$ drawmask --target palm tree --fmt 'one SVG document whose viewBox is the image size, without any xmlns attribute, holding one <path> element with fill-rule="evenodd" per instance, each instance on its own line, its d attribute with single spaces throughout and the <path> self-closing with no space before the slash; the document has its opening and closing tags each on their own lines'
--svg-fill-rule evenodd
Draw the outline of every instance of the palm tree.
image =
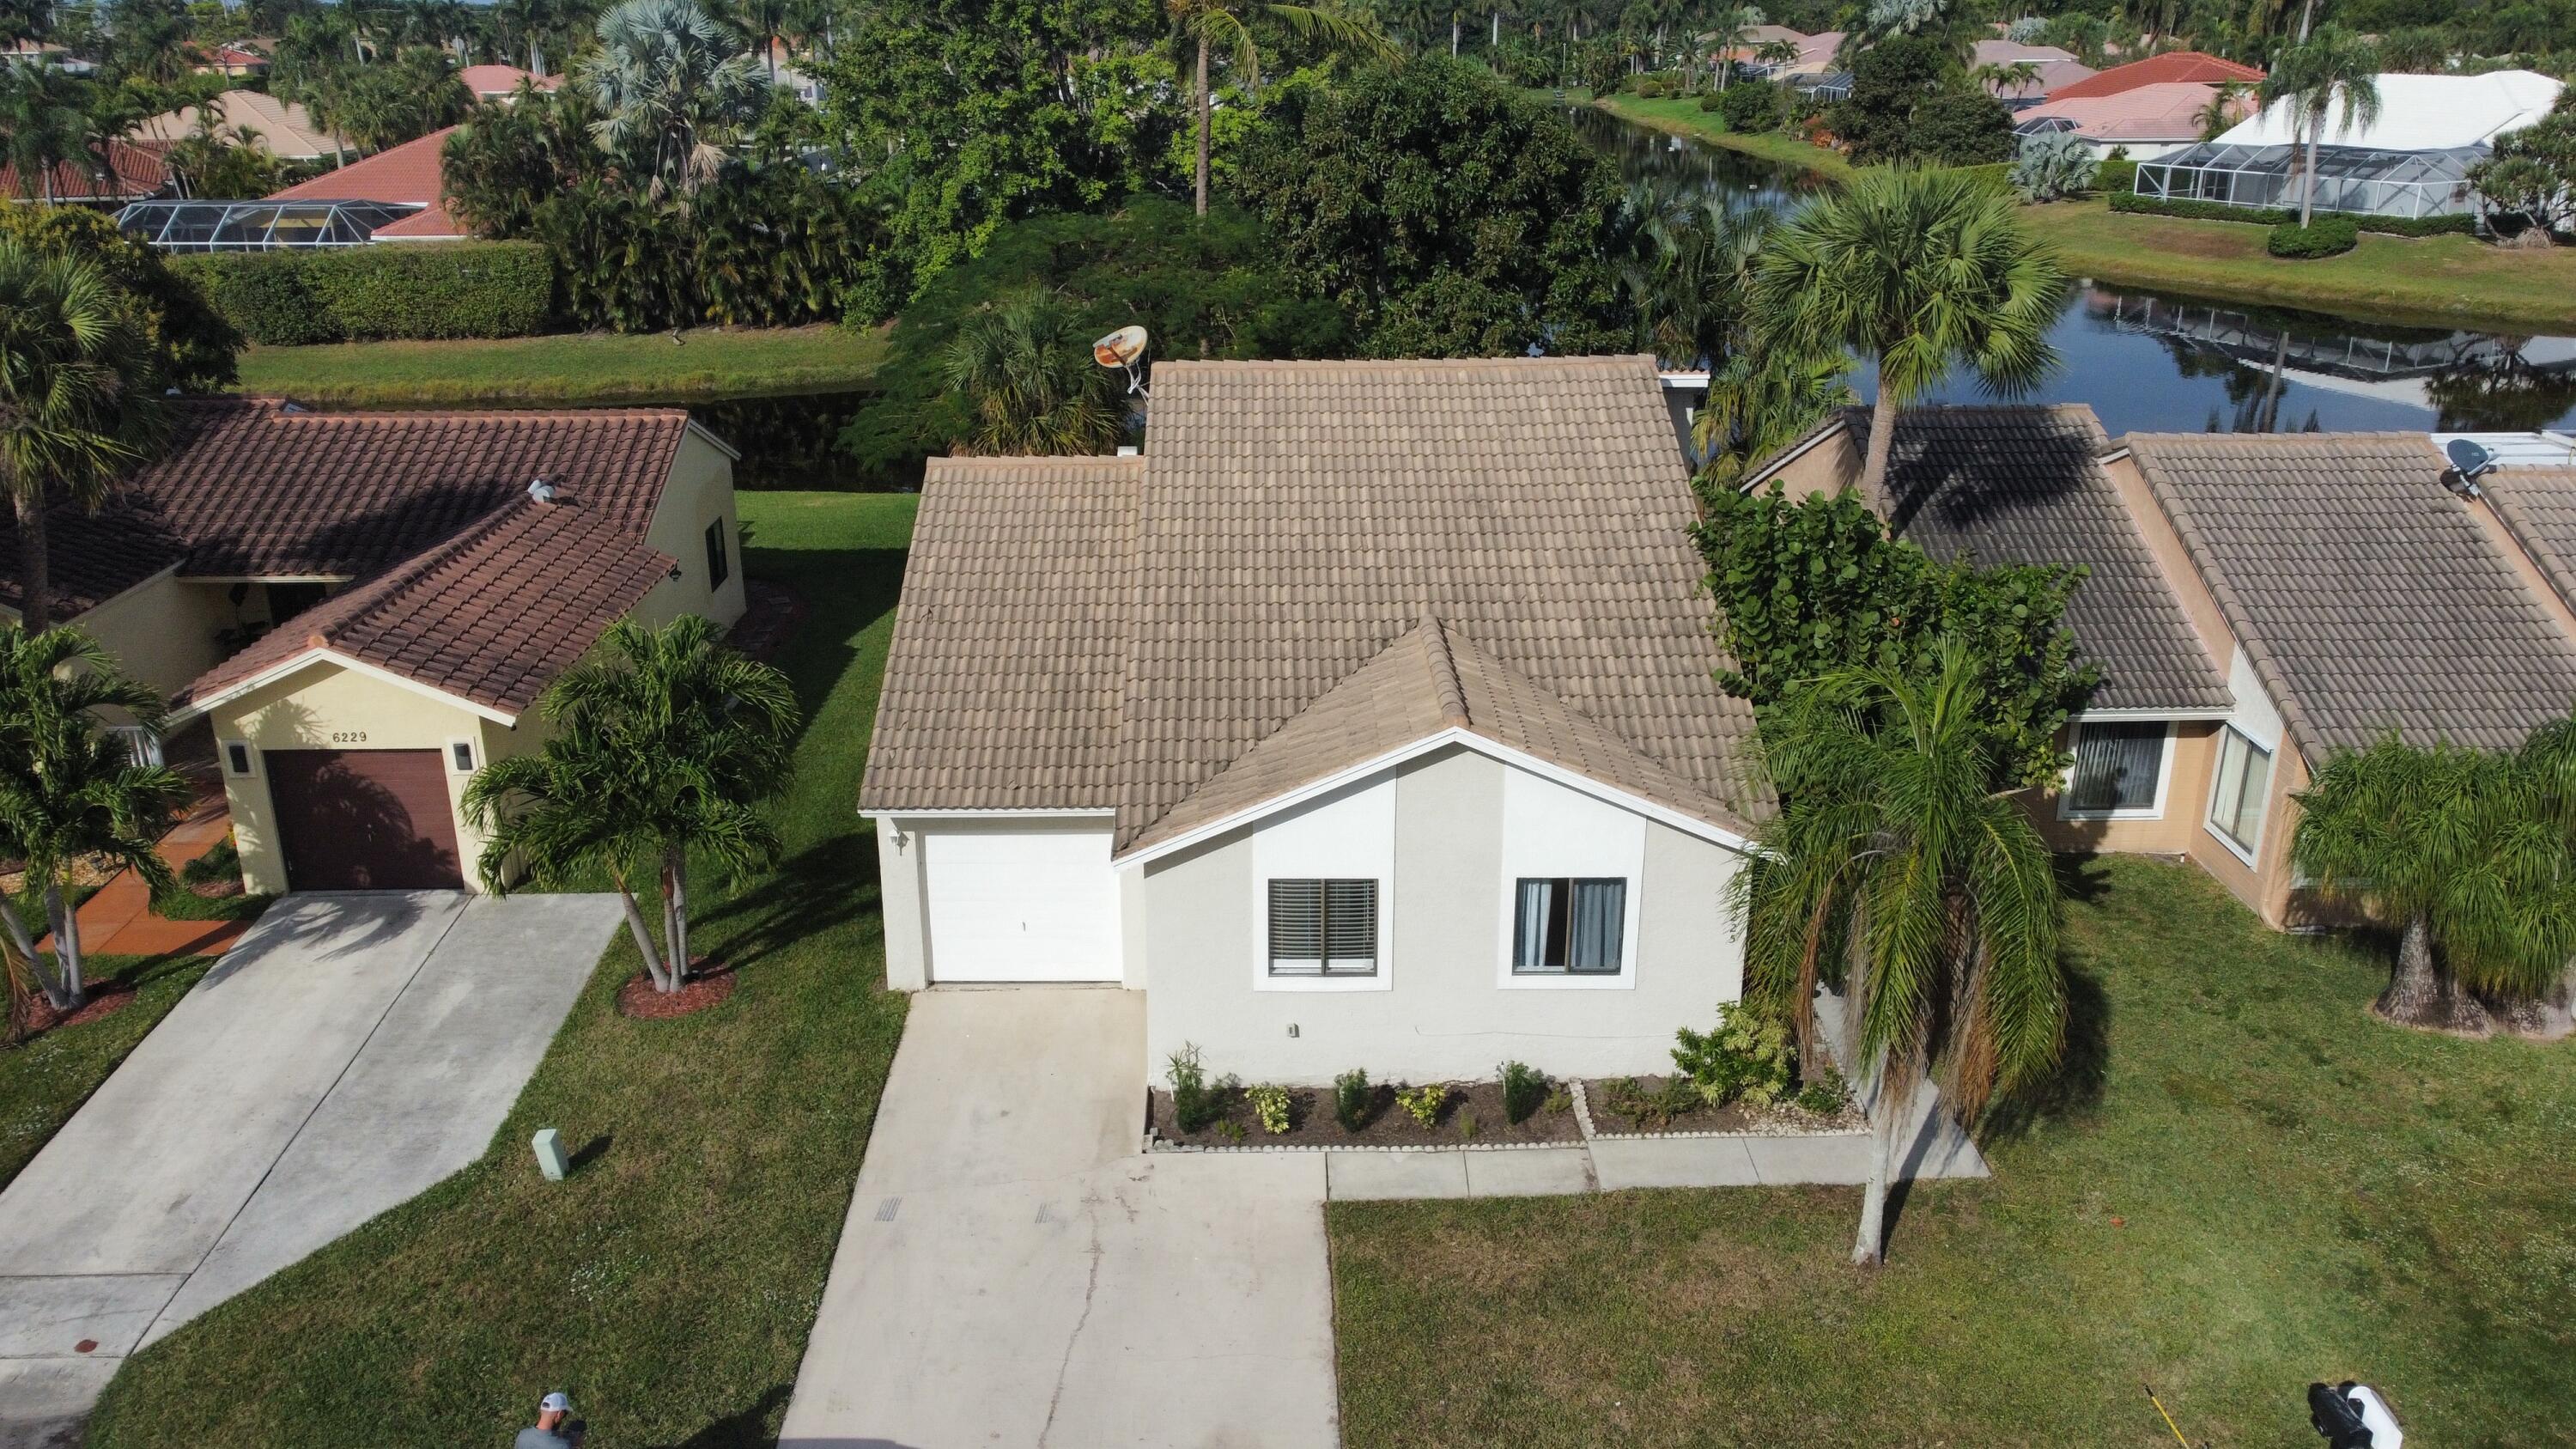
<svg viewBox="0 0 2576 1449">
<path fill-rule="evenodd" d="M 94 511 L 119 473 L 147 458 L 166 428 L 159 354 L 104 274 L 84 261 L 43 257 L 12 238 L 0 238 L 0 485 L 14 504 L 21 548 L 21 618 L 28 629 L 42 631 L 49 621 L 51 603 L 45 520 L 47 504 L 60 497 Z"/>
<path fill-rule="evenodd" d="M 1866 168 L 1841 190 L 1811 205 L 1775 233 L 1754 274 L 1752 308 L 1765 343 L 1805 355 L 1845 347 L 1877 362 L 1878 382 L 1862 486 L 1874 489 L 1886 474 L 1898 410 L 1964 365 L 1998 394 L 2025 392 L 2057 365 L 2048 334 L 2057 319 L 2067 280 L 2054 254 L 2023 229 L 2009 196 L 1988 189 L 1962 171 Z"/>
<path fill-rule="evenodd" d="M 2036 84 L 2042 75 L 2038 62 L 2026 59 L 2003 63 L 1991 63 L 1977 67 L 1971 76 L 1987 90 L 1999 98 L 2018 98 L 2028 86 Z"/>
<path fill-rule="evenodd" d="M 2506 999 L 2536 997 L 2552 985 L 2576 950 L 2576 860 L 2570 853 L 2571 826 L 2576 826 L 2576 722 L 2560 721 L 2537 732 L 2513 755 L 2441 744 L 2417 748 L 2392 737 L 2329 757 L 2300 796 L 2301 816 L 2292 841 L 2293 858 L 2323 897 L 2364 906 L 2400 932 L 2391 980 L 2373 1007 L 2384 1020 L 2424 1028 L 2484 1035 L 2491 1025 L 2487 1008 L 2473 992 Z"/>
<path fill-rule="evenodd" d="M 1718 76 L 1718 88 L 1722 92 L 1726 89 L 1735 65 L 1735 52 L 1747 45 L 1751 28 L 1765 23 L 1762 10 L 1749 5 L 1740 5 L 1721 10 L 1709 30 L 1698 38 L 1717 58 L 1715 64 Z"/>
<path fill-rule="evenodd" d="M 2229 81 L 2217 83 L 2212 99 L 2194 113 L 2193 118 L 2199 129 L 2199 138 L 2203 141 L 2213 141 L 2236 123 L 2244 96 L 2249 88 L 2244 82 Z"/>
<path fill-rule="evenodd" d="M 1744 934 L 1747 984 L 1792 1011 L 1803 1045 L 1812 1045 L 1814 988 L 1840 958 L 1848 1019 L 1846 1068 L 1875 1084 L 1878 1139 L 1854 1253 L 1855 1264 L 1876 1264 L 1883 1256 L 1884 1203 L 1898 1132 L 1918 1081 L 1938 1068 L 1949 1108 L 1960 1122 L 1973 1125 L 1995 1092 L 2028 1081 L 2057 1061 L 2064 1033 L 2066 986 L 2057 948 L 2060 907 L 2051 852 L 2020 800 L 1994 788 L 1995 750 L 1983 726 L 1978 664 L 1962 640 L 1944 638 L 1928 677 L 1865 666 L 1839 671 L 1787 700 L 1763 733 L 1773 767 L 1788 788 L 1785 809 L 1758 835 L 1757 850 L 1729 887 L 1729 904 Z"/>
<path fill-rule="evenodd" d="M 1208 69 L 1212 45 L 1225 45 L 1245 86 L 1258 86 L 1260 57 L 1251 25 L 1257 21 L 1277 21 L 1298 36 L 1320 39 L 1330 46 L 1357 50 L 1377 60 L 1395 63 L 1401 54 L 1367 12 L 1330 7 L 1269 3 L 1264 0 L 1169 0 L 1170 10 L 1183 35 L 1194 43 L 1193 107 L 1196 136 L 1194 195 L 1196 214 L 1204 216 L 1208 211 L 1212 104 Z"/>
<path fill-rule="evenodd" d="M 56 199 L 56 176 L 65 163 L 77 163 L 95 174 L 104 158 L 90 152 L 81 99 L 81 84 L 48 65 L 0 63 L 0 156 L 14 171 L 20 196 L 41 195 L 49 204 Z"/>
<path fill-rule="evenodd" d="M 1845 380 L 1852 366 L 1849 355 L 1839 351 L 1807 356 L 1784 350 L 1738 354 L 1711 374 L 1708 392 L 1693 420 L 1692 442 L 1703 480 L 1714 486 L 1733 486 L 1749 466 L 1793 442 L 1832 410 L 1856 401 Z"/>
<path fill-rule="evenodd" d="M 1125 413 L 1114 393 L 1110 373 L 1096 365 L 1088 348 L 1090 330 L 1062 292 L 1035 285 L 969 313 L 946 346 L 942 360 L 948 388 L 963 400 L 972 421 L 967 436 L 953 441 L 960 451 L 996 455 L 1096 454 L 1109 451 L 1125 433 Z"/>
<path fill-rule="evenodd" d="M 2284 105 L 2305 145 L 2300 188 L 2300 225 L 2311 225 L 2320 140 L 2330 117 L 2340 108 L 2339 134 L 2357 122 L 2366 129 L 2379 120 L 2381 105 L 2376 79 L 2381 66 L 2376 46 L 2361 36 L 2329 22 L 2283 50 L 2258 90 L 2264 106 Z"/>
<path fill-rule="evenodd" d="M 773 88 L 777 83 L 775 44 L 788 22 L 792 0 L 731 0 L 729 17 L 734 27 L 756 51 L 766 69 L 767 80 Z"/>
<path fill-rule="evenodd" d="M 1763 43 L 1755 52 L 1754 58 L 1757 63 L 1774 71 L 1780 67 L 1795 63 L 1801 54 L 1800 47 L 1794 42 L 1783 39 L 1774 39 Z"/>
<path fill-rule="evenodd" d="M 723 27 L 690 0 L 624 0 L 600 19 L 597 29 L 602 48 L 582 61 L 577 71 L 604 113 L 592 129 L 603 148 L 635 159 L 651 175 L 650 194 L 657 200 L 673 192 L 690 195 L 721 171 L 725 147 L 769 100 L 753 57 L 732 51 Z"/>
<path fill-rule="evenodd" d="M 557 678 L 542 703 L 553 732 L 537 753 L 494 760 L 469 781 L 462 800 L 469 820 L 488 833 L 477 867 L 485 887 L 498 895 L 515 887 L 510 868 L 523 860 L 534 884 L 553 889 L 603 869 L 613 881 L 649 978 L 659 992 L 677 992 L 692 969 L 688 918 L 689 855 L 694 848 L 724 867 L 736 882 L 777 857 L 779 837 L 759 806 L 785 789 L 800 713 L 786 676 L 723 645 L 711 620 L 689 614 L 656 631 L 628 619 L 610 627 L 593 656 Z M 662 922 L 658 945 L 640 909 L 632 883 L 639 869 L 658 877 Z"/>
<path fill-rule="evenodd" d="M 39 880 L 56 954 L 49 972 L 15 909 L 0 903 L 8 938 L 57 1012 L 77 1009 L 85 999 L 84 955 L 71 887 L 75 864 L 101 858 L 134 870 L 156 891 L 171 887 L 172 875 L 155 846 L 191 793 L 183 777 L 165 766 L 137 764 L 124 740 L 105 729 L 98 712 L 120 709 L 148 726 L 158 721 L 163 702 L 150 689 L 123 676 L 101 648 L 78 630 L 56 629 L 30 634 L 13 623 L 0 623 L 0 848 L 24 860 L 31 880 Z"/>
</svg>

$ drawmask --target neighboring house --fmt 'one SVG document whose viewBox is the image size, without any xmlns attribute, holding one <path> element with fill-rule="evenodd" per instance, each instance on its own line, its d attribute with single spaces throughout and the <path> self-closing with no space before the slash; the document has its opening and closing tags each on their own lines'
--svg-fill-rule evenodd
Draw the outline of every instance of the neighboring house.
<svg viewBox="0 0 2576 1449">
<path fill-rule="evenodd" d="M 1652 358 L 1613 357 L 1397 362 L 1163 362 L 1141 457 L 933 459 L 926 475 L 860 808 L 876 825 L 891 986 L 1039 980 L 1115 982 L 1147 994 L 1147 1075 L 1184 1043 L 1202 1047 L 1213 1070 L 1310 1085 L 1357 1066 L 1382 1079 L 1457 1080 L 1519 1058 L 1558 1075 L 1662 1071 L 1676 1027 L 1705 1022 L 1740 990 L 1741 950 L 1722 897 L 1771 798 L 1754 765 L 1752 711 L 1725 693 L 1689 527 L 1695 504 Z"/>
<path fill-rule="evenodd" d="M 2410 217 L 2476 212 L 2479 203 L 2466 177 L 2470 167 L 2490 154 L 2495 137 L 2529 126 L 2548 114 L 2562 91 L 2559 80 L 2527 70 L 2505 70 L 2470 76 L 2383 73 L 2375 78 L 2381 107 L 2376 122 L 2364 124 L 2337 105 L 2319 148 L 2314 204 L 2317 210 Z M 2143 196 L 2264 208 L 2297 206 L 2303 169 L 2302 130 L 2290 106 L 2282 101 L 2249 116 L 2213 140 L 2140 166 L 2135 189 Z"/>
<path fill-rule="evenodd" d="M 523 85 L 533 85 L 537 90 L 549 92 L 559 89 L 566 81 L 563 75 L 541 77 L 518 67 L 501 64 L 479 64 L 462 67 L 457 77 L 478 100 L 508 103 L 514 100 Z"/>
<path fill-rule="evenodd" d="M 241 44 L 219 43 L 209 47 L 194 48 L 192 52 L 197 58 L 191 68 L 197 74 L 219 74 L 229 77 L 249 77 L 265 75 L 273 64 L 269 57 Z"/>
<path fill-rule="evenodd" d="M 454 127 L 447 127 L 273 193 L 269 201 L 368 202 L 403 208 L 408 213 L 395 220 L 371 227 L 371 241 L 450 241 L 471 236 L 470 230 L 446 209 L 442 147 Z"/>
<path fill-rule="evenodd" d="M 51 67 L 72 75 L 85 76 L 95 73 L 94 62 L 77 57 L 62 45 L 21 39 L 0 46 L 0 63 Z"/>
<path fill-rule="evenodd" d="M 622 616 L 657 624 L 690 612 L 730 625 L 744 610 L 731 483 L 732 450 L 675 409 L 490 412 L 318 413 L 274 400 L 181 401 L 172 445 L 93 515 L 59 505 L 48 516 L 57 618 L 91 632 L 128 671 L 173 699 L 172 733 L 206 720 L 226 788 L 246 886 L 251 890 L 470 887 L 480 839 L 456 809 L 466 778 L 488 760 L 535 749 L 544 731 L 533 710 L 545 686 Z M 0 527 L 0 612 L 14 617 L 20 600 L 14 523 Z"/>
<path fill-rule="evenodd" d="M 56 165 L 50 178 L 39 175 L 22 178 L 14 164 L 0 163 L 0 196 L 39 202 L 101 206 L 115 205 L 176 194 L 177 182 L 167 166 L 161 146 L 113 139 L 107 142 L 101 164 L 87 167 L 64 161 Z"/>
<path fill-rule="evenodd" d="M 2038 70 L 2034 80 L 2009 84 L 1993 81 L 1987 83 L 1988 92 L 2015 109 L 2033 105 L 2052 97 L 2058 89 L 2093 77 L 2097 72 L 2079 62 L 2072 52 L 2053 46 L 2023 44 L 1999 39 L 1975 42 L 1971 68 L 2029 63 Z"/>
<path fill-rule="evenodd" d="M 1889 490 L 1871 501 L 1900 533 L 1939 555 L 1965 554 L 1979 563 L 2083 563 L 2091 572 L 2069 605 L 2069 631 L 2103 670 L 2103 686 L 2067 740 L 2074 759 L 2065 787 L 2032 802 L 2043 827 L 2060 847 L 2181 855 L 2195 861 L 2271 925 L 2293 927 L 2316 919 L 2288 859 L 2298 792 L 2334 749 L 2363 747 L 2393 730 L 2408 740 L 2506 749 L 2576 705 L 2576 479 L 2568 449 L 2542 450 L 2557 466 L 2508 466 L 2479 478 L 2484 497 L 2462 496 L 2434 439 L 2422 434 L 2135 434 L 2107 441 L 2087 408 L 1929 408 L 1905 415 Z M 1754 472 L 1747 486 L 1777 477 L 1793 490 L 1837 487 L 1858 476 L 1867 421 L 1840 416 Z"/>
<path fill-rule="evenodd" d="M 2072 98 L 2061 95 L 2015 115 L 2015 135 L 2024 137 L 2068 131 L 2081 137 L 2096 158 L 2106 158 L 2116 149 L 2141 162 L 2174 153 L 2200 143 L 2203 113 L 2219 94 L 2217 87 L 2206 83 L 2164 82 L 2097 96 Z"/>
<path fill-rule="evenodd" d="M 2055 90 L 2049 99 L 2056 101 L 2105 97 L 2147 86 L 2172 83 L 2231 84 L 2249 87 L 2259 85 L 2265 75 L 2263 70 L 2197 51 L 2177 51 L 2160 54 L 2129 64 L 2111 67 Z"/>
<path fill-rule="evenodd" d="M 286 161 L 312 162 L 336 158 L 351 150 L 351 143 L 315 121 L 304 106 L 258 91 L 239 89 L 222 92 L 207 102 L 216 140 L 229 145 L 243 127 L 255 133 L 252 148 Z M 190 105 L 144 120 L 130 133 L 137 141 L 167 145 L 184 141 L 198 133 L 201 109 Z"/>
</svg>

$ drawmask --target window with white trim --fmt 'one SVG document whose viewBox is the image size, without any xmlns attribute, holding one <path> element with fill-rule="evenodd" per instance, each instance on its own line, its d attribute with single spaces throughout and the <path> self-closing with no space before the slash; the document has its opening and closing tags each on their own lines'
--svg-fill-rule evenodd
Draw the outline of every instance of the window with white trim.
<svg viewBox="0 0 2576 1449">
<path fill-rule="evenodd" d="M 1378 897 L 1379 883 L 1376 879 L 1273 879 L 1268 882 L 1268 972 L 1273 976 L 1371 976 L 1377 972 Z"/>
<path fill-rule="evenodd" d="M 2155 813 L 2159 808 L 2168 726 L 2159 722 L 2084 722 L 2077 726 L 2065 800 L 2066 812 L 2071 815 L 2126 815 Z"/>
<path fill-rule="evenodd" d="M 2219 756 L 2208 819 L 2209 828 L 2245 855 L 2252 856 L 2258 845 L 2268 798 L 2273 755 L 2231 725 L 2221 730 Z"/>
<path fill-rule="evenodd" d="M 1516 880 L 1512 968 L 1514 975 L 1614 975 L 1623 968 L 1627 881 L 1623 878 L 1524 878 Z"/>
</svg>

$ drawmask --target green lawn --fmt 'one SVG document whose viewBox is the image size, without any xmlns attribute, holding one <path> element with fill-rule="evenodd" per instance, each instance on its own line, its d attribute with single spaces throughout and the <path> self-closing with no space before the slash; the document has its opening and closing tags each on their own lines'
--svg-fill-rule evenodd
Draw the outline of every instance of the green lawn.
<svg viewBox="0 0 2576 1449">
<path fill-rule="evenodd" d="M 89 958 L 88 975 L 93 990 L 119 982 L 134 985 L 136 998 L 102 1019 L 43 1033 L 20 1045 L 0 1050 L 0 1189 L 6 1186 L 203 974 L 209 963 L 206 958 L 143 958 L 96 956 Z"/>
<path fill-rule="evenodd" d="M 1836 179 L 1849 175 L 1854 168 L 1841 154 L 1782 132 L 1745 133 L 1728 130 L 1721 116 L 1699 110 L 1697 97 L 1648 99 L 1622 93 L 1594 103 L 1626 120 L 1668 133 L 1678 134 L 1767 160 L 1814 171 Z"/>
<path fill-rule="evenodd" d="M 886 352 L 883 335 L 828 324 L 788 329 L 702 329 L 684 333 L 676 346 L 670 334 L 626 335 L 590 333 L 488 341 L 347 343 L 299 347 L 251 347 L 240 357 L 240 390 L 344 407 L 538 403 L 679 402 L 848 390 L 867 387 Z"/>
<path fill-rule="evenodd" d="M 2364 233 L 2355 250 L 2333 258 L 2286 261 L 2264 251 L 2268 228 L 2254 224 L 2114 213 L 2099 199 L 2021 208 L 2030 229 L 2055 244 L 2072 273 L 2100 281 L 2174 289 L 2205 297 L 2364 314 L 2383 320 L 2496 330 L 2576 331 L 2576 249 L 2505 250 L 2466 236 L 2407 238 Z"/>
<path fill-rule="evenodd" d="M 2080 1025 L 2067 1079 L 2022 1132 L 1993 1145 L 1994 1181 L 1926 1185 L 1900 1204 L 1888 1267 L 1872 1276 L 1847 1265 L 1858 1197 L 1852 1189 L 1637 1192 L 1587 1198 L 1333 1205 L 1329 1210 L 1344 1436 L 1355 1449 L 1443 1445 L 2172 1445 L 2140 1385 L 2152 1384 L 2195 1445 L 2312 1444 L 2301 1393 L 2311 1379 L 2361 1378 L 2384 1386 L 2415 1445 L 2504 1447 L 2576 1443 L 2566 1373 L 2576 1329 L 2576 1048 L 2407 1034 L 2364 1016 L 2385 969 L 2374 954 L 2269 933 L 2191 868 L 2126 859 L 2086 868 L 2093 897 L 2071 911 Z"/>
<path fill-rule="evenodd" d="M 743 892 L 701 906 L 696 940 L 742 972 L 727 1004 L 675 1022 L 633 1022 L 613 1012 L 613 991 L 638 965 L 622 932 L 483 1160 L 166 1339 L 125 1365 L 92 1421 L 93 1446 L 502 1445 L 545 1389 L 569 1390 L 601 1447 L 766 1445 L 773 1440 L 815 1311 L 876 1105 L 903 1024 L 905 998 L 884 991 L 873 846 L 854 808 L 914 503 L 902 495 L 744 493 L 747 572 L 796 584 L 813 609 L 781 658 L 809 711 L 794 791 L 779 813 L 788 851 L 781 867 Z M 526 1142 L 542 1126 L 558 1127 L 583 1163 L 562 1185 L 539 1180 Z"/>
</svg>

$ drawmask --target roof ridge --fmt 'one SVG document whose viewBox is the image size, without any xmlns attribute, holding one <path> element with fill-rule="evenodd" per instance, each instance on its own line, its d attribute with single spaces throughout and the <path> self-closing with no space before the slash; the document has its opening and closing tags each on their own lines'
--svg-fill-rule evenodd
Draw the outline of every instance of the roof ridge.
<svg viewBox="0 0 2576 1449">
<path fill-rule="evenodd" d="M 1415 632 L 1424 636 L 1434 685 L 1444 724 L 1451 727 L 1467 727 L 1471 724 L 1464 691 L 1449 644 L 1446 630 L 1438 618 L 1426 612 Z"/>
</svg>

